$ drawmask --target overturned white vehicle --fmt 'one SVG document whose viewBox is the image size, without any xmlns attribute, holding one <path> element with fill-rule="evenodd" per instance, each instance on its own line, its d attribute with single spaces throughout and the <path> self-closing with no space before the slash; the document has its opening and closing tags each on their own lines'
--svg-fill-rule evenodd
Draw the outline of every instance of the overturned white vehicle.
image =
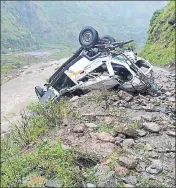
<svg viewBox="0 0 176 188">
<path fill-rule="evenodd" d="M 94 89 L 110 89 L 115 88 L 122 89 L 128 91 L 134 92 L 135 91 L 143 93 L 147 93 L 152 95 L 156 95 L 157 91 L 157 86 L 154 81 L 153 72 L 153 68 L 151 64 L 147 61 L 142 58 L 137 56 L 131 48 L 125 48 L 125 45 L 133 41 L 132 40 L 125 42 L 116 42 L 114 38 L 110 36 L 105 36 L 101 38 L 98 36 L 98 32 L 92 27 L 86 27 L 79 33 L 79 41 L 81 46 L 72 57 L 65 62 L 49 79 L 49 82 L 42 87 L 36 86 L 35 91 L 41 102 L 44 103 L 48 100 L 56 101 L 62 96 L 70 94 L 70 93 L 74 94 L 78 92 L 88 91 Z"/>
</svg>

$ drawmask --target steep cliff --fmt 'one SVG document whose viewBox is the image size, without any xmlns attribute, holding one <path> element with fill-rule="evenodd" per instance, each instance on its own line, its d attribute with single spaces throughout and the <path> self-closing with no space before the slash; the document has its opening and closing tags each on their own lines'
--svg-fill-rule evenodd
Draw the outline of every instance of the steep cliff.
<svg viewBox="0 0 176 188">
<path fill-rule="evenodd" d="M 168 3 L 168 4 L 165 8 L 155 11 L 150 21 L 150 25 L 148 33 L 148 38 L 145 45 L 143 52 L 141 53 L 145 58 L 149 59 L 152 63 L 157 64 L 165 64 L 170 62 L 174 60 L 175 58 L 175 31 L 176 27 L 175 8 L 175 1 L 173 1 Z"/>
</svg>

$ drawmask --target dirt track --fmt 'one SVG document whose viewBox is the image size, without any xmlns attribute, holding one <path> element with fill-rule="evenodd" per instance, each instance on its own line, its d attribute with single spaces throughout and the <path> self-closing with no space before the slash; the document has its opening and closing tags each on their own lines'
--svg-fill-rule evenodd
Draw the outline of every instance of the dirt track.
<svg viewBox="0 0 176 188">
<path fill-rule="evenodd" d="M 27 68 L 22 72 L 20 76 L 13 79 L 7 82 L 1 86 L 1 133 L 8 131 L 10 123 L 9 124 L 8 119 L 9 121 L 14 123 L 19 117 L 20 112 L 25 106 L 31 102 L 36 101 L 38 100 L 36 96 L 34 91 L 34 87 L 37 85 L 41 85 L 41 86 L 45 83 L 47 78 L 49 78 L 49 76 L 53 74 L 54 70 L 58 67 L 58 65 L 63 63 L 66 59 L 62 59 L 58 61 L 53 61 L 46 63 L 44 63 L 33 65 Z M 7 118 L 8 120 L 5 119 Z"/>
</svg>

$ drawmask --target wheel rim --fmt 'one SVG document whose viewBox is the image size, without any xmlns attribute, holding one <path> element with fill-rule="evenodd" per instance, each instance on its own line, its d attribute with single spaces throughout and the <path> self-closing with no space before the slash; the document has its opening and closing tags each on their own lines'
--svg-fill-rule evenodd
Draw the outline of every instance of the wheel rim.
<svg viewBox="0 0 176 188">
<path fill-rule="evenodd" d="M 93 37 L 91 32 L 88 31 L 84 33 L 82 37 L 84 43 L 87 44 L 88 44 L 92 41 Z"/>
</svg>

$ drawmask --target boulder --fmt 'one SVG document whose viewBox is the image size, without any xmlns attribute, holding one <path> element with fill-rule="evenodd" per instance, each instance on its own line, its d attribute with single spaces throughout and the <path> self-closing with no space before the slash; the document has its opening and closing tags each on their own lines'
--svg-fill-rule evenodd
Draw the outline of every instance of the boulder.
<svg viewBox="0 0 176 188">
<path fill-rule="evenodd" d="M 138 162 L 138 158 L 137 160 L 136 156 L 130 155 L 126 155 L 128 154 L 119 156 L 119 164 L 127 168 L 128 169 L 133 169 L 137 166 Z"/>
<path fill-rule="evenodd" d="M 156 123 L 152 122 L 147 122 L 143 123 L 143 125 L 144 129 L 150 132 L 154 133 L 158 133 L 160 130 L 161 129 Z"/>
</svg>

